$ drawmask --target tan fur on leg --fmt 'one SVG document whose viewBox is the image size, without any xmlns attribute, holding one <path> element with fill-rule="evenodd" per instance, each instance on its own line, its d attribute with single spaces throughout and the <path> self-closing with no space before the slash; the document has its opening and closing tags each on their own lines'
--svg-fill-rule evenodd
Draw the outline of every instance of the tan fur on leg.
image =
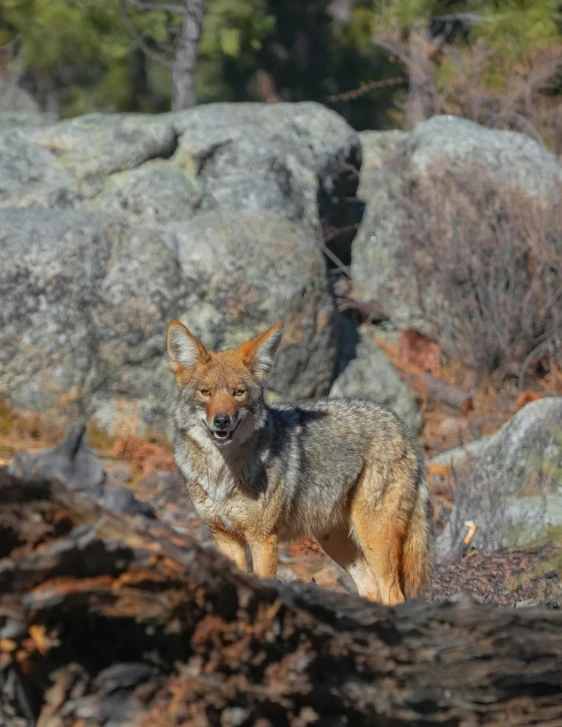
<svg viewBox="0 0 562 727">
<path fill-rule="evenodd" d="M 404 528 L 398 523 L 379 527 L 368 517 L 357 517 L 354 526 L 358 541 L 372 570 L 377 582 L 383 605 L 393 605 L 403 602 L 405 598 L 400 585 L 400 574 L 404 536 Z"/>
<path fill-rule="evenodd" d="M 278 540 L 277 535 L 272 535 L 264 539 L 257 539 L 249 538 L 249 544 L 252 556 L 254 574 L 260 578 L 274 579 L 277 571 L 278 553 Z"/>
<path fill-rule="evenodd" d="M 244 539 L 236 534 L 221 530 L 213 530 L 212 532 L 217 550 L 235 563 L 240 570 L 247 572 L 248 570 Z"/>
<path fill-rule="evenodd" d="M 380 603 L 381 599 L 378 584 L 370 567 L 362 552 L 349 535 L 349 525 L 343 525 L 333 530 L 326 535 L 319 538 L 319 543 L 328 555 L 350 575 L 356 586 L 359 595 Z"/>
</svg>

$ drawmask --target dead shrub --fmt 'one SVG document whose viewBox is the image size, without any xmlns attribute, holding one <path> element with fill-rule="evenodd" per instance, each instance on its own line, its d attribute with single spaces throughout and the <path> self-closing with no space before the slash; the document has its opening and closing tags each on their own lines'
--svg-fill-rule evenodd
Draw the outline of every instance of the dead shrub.
<svg viewBox="0 0 562 727">
<path fill-rule="evenodd" d="M 406 73 L 408 84 L 402 103 L 397 103 L 398 110 L 389 114 L 408 129 L 435 115 L 450 114 L 469 119 L 490 128 L 515 130 L 524 133 L 543 144 L 558 155 L 562 152 L 562 108 L 560 102 L 560 76 L 562 45 L 557 38 L 547 43 L 532 42 L 523 54 L 517 57 L 513 55 L 512 42 L 507 38 L 500 49 L 484 37 L 473 37 L 470 43 L 449 42 L 445 35 L 434 36 L 427 25 L 419 24 L 405 32 L 402 28 L 396 27 L 376 31 L 373 37 L 374 42 L 400 61 Z M 374 85 L 367 83 L 350 93 L 341 95 L 340 98 L 354 98 L 371 90 Z M 386 79 L 399 86 L 400 78 Z"/>
<path fill-rule="evenodd" d="M 143 444 L 143 440 L 133 435 L 125 435 L 117 438 L 113 447 L 113 454 L 116 458 L 131 462 L 136 452 Z"/>
<path fill-rule="evenodd" d="M 539 44 L 526 52 L 515 64 L 505 57 L 498 68 L 498 53 L 482 38 L 478 38 L 472 45 L 461 47 L 453 45 L 445 46 L 439 60 L 439 70 L 435 69 L 439 91 L 440 105 L 432 112 L 459 115 L 491 128 L 515 130 L 528 135 L 557 154 L 562 153 L 562 115 L 559 96 L 559 77 L 562 53 L 562 43 L 556 42 L 544 47 Z M 499 77 L 503 82 L 497 83 Z"/>
<path fill-rule="evenodd" d="M 562 364 L 562 221 L 560 206 L 524 195 L 519 189 L 492 180 L 485 170 L 475 167 L 472 172 L 461 175 L 441 170 L 430 174 L 428 182 L 405 185 L 403 204 L 409 218 L 403 230 L 402 256 L 404 265 L 413 267 L 420 305 L 427 318 L 439 333 L 445 355 L 485 373 L 493 373 L 500 378 L 519 377 L 521 385 L 528 370 L 548 371 Z"/>
<path fill-rule="evenodd" d="M 136 472 L 146 476 L 154 475 L 158 470 L 172 471 L 176 469 L 174 457 L 163 445 L 146 441 L 145 439 L 131 435 L 127 435 L 118 438 L 115 443 L 113 450 L 113 455 L 117 458 L 131 463 Z"/>
<path fill-rule="evenodd" d="M 30 411 L 18 411 L 4 399 L 0 396 L 0 436 L 5 437 L 11 440 L 20 440 L 24 441 L 31 440 L 40 441 L 46 444 L 59 442 L 63 435 L 63 430 L 45 418 L 41 417 L 38 413 Z"/>
</svg>

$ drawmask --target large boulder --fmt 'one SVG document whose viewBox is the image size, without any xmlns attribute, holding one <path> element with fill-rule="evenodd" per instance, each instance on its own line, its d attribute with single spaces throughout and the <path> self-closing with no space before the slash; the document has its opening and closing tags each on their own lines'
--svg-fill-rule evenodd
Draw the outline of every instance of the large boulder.
<svg viewBox="0 0 562 727">
<path fill-rule="evenodd" d="M 271 214 L 312 227 L 317 234 L 319 223 L 325 224 L 346 205 L 355 203 L 348 196 L 351 190 L 357 190 L 357 170 L 360 165 L 360 145 L 356 133 L 336 114 L 315 103 L 283 104 L 223 104 L 198 107 L 188 114 L 171 115 L 178 134 L 178 159 L 204 183 L 206 193 L 200 204 L 203 209 L 217 209 L 246 210 L 253 213 L 267 209 Z"/>
<path fill-rule="evenodd" d="M 454 256 L 462 244 L 469 250 L 459 263 L 458 290 L 469 266 L 489 265 L 492 239 L 479 246 L 474 233 L 492 229 L 499 239 L 515 240 L 524 224 L 536 232 L 535 220 L 524 217 L 525 211 L 540 218 L 542 209 L 554 219 L 562 190 L 562 167 L 555 156 L 529 137 L 515 132 L 492 130 L 453 116 L 439 116 L 422 123 L 409 133 L 389 132 L 364 132 L 360 135 L 364 157 L 359 194 L 366 204 L 364 218 L 352 247 L 352 275 L 362 299 L 379 301 L 388 313 L 395 328 L 416 329 L 445 345 L 458 339 L 465 322 L 459 322 L 450 301 L 457 271 L 444 270 L 445 265 L 454 265 Z M 413 266 L 414 258 L 419 263 L 422 254 L 424 265 Z M 490 284 L 498 293 L 502 283 Z M 449 280 L 449 289 L 444 288 L 444 279 Z M 444 252 L 451 258 L 444 261 Z"/>
<path fill-rule="evenodd" d="M 76 195 L 76 185 L 71 174 L 64 165 L 59 162 L 52 152 L 38 145 L 28 138 L 22 130 L 7 128 L 0 136 L 0 207 L 56 207 L 69 206 Z"/>
<path fill-rule="evenodd" d="M 5 73 L 3 68 L 0 72 L 0 113 L 39 114 L 39 105 L 32 95 L 19 86 L 16 80 Z"/>
<path fill-rule="evenodd" d="M 136 167 L 153 158 L 170 158 L 177 147 L 177 135 L 173 124 L 161 116 L 137 114 L 106 114 L 98 113 L 75 118 L 52 125 L 25 131 L 26 137 L 37 145 L 50 151 L 57 160 L 69 170 L 79 185 L 84 198 L 98 193 L 105 179 L 111 174 Z"/>
<path fill-rule="evenodd" d="M 468 447 L 451 450 L 434 458 L 429 464 L 449 469 L 454 484 L 455 504 L 443 533 L 438 537 L 438 556 L 444 560 L 457 550 L 461 539 L 466 535 L 465 521 L 473 521 L 478 527 L 473 543 L 475 547 L 489 550 L 516 545 L 523 545 L 550 538 L 559 540 L 562 529 L 562 397 L 547 397 L 528 404 L 495 434 L 473 443 Z"/>
<path fill-rule="evenodd" d="M 52 114 L 42 112 L 33 110 L 3 110 L 1 101 L 0 104 L 0 133 L 9 129 L 19 129 L 27 127 L 36 127 L 50 125 L 56 121 L 56 117 Z M 0 94 L 2 93 L 1 84 L 0 86 Z"/>
<path fill-rule="evenodd" d="M 195 213 L 201 201 L 202 186 L 196 178 L 188 175 L 173 163 L 161 160 L 151 160 L 134 169 L 114 173 L 106 179 L 100 192 L 91 200 L 85 203 L 86 208 L 109 215 L 126 215 L 128 221 L 156 223 L 163 223 L 190 219 Z"/>
<path fill-rule="evenodd" d="M 338 375 L 330 391 L 330 397 L 350 397 L 365 398 L 389 409 L 398 415 L 416 434 L 420 431 L 422 422 L 420 410 L 415 398 L 398 376 L 392 365 L 384 356 L 369 333 L 368 328 L 358 330 L 349 319 L 342 317 L 340 324 L 340 354 L 338 366 Z"/>
<path fill-rule="evenodd" d="M 348 167 L 359 162 L 359 139 L 340 117 L 316 104 L 235 106 L 222 103 L 160 116 L 98 114 L 57 124 L 0 133 L 0 245 L 3 262 L 0 272 L 0 393 L 17 406 L 68 419 L 78 414 L 91 415 L 106 431 L 169 434 L 170 413 L 176 392 L 165 351 L 165 329 L 171 319 L 180 318 L 211 348 L 235 346 L 281 319 L 286 321 L 285 334 L 269 384 L 272 395 L 306 397 L 328 393 L 336 371 L 338 348 L 337 316 L 318 237 L 319 224 L 340 211 L 345 197 L 355 196 L 357 180 Z"/>
</svg>

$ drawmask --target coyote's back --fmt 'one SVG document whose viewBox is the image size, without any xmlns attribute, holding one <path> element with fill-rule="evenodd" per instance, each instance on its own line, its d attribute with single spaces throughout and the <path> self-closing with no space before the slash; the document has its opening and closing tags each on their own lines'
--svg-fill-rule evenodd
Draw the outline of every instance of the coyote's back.
<svg viewBox="0 0 562 727">
<path fill-rule="evenodd" d="M 421 455 L 411 434 L 401 420 L 388 410 L 368 401 L 344 398 L 311 400 L 273 405 L 270 410 L 271 427 L 260 450 L 260 457 L 266 456 L 268 475 L 273 482 L 283 481 L 284 515 L 279 527 L 280 539 L 291 540 L 313 535 L 336 561 L 348 568 L 350 540 L 360 547 L 361 553 L 352 552 L 356 572 L 358 554 L 367 557 L 369 552 L 377 549 L 368 543 L 380 543 L 382 551 L 389 550 L 388 545 L 397 539 L 394 566 L 399 570 L 401 590 L 409 597 L 417 596 L 429 580 L 433 562 L 433 537 L 431 507 Z M 385 559 L 379 552 L 371 555 L 378 562 Z M 381 566 L 383 570 L 390 567 L 385 561 Z"/>
</svg>

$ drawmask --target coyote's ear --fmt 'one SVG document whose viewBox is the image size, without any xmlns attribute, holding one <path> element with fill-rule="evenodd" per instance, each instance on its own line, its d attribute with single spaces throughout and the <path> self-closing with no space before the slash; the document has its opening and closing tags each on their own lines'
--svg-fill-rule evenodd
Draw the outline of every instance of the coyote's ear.
<svg viewBox="0 0 562 727">
<path fill-rule="evenodd" d="M 275 353 L 281 340 L 283 329 L 283 324 L 281 321 L 268 330 L 240 346 L 239 351 L 245 365 L 249 368 L 256 379 L 263 382 L 267 377 L 272 367 Z"/>
<path fill-rule="evenodd" d="M 176 376 L 178 385 L 181 389 L 186 385 L 191 377 L 193 368 L 200 362 L 207 362 L 211 357 L 201 342 L 179 321 L 173 321 L 168 325 L 167 334 L 167 348 L 170 361 L 170 365 Z"/>
</svg>

